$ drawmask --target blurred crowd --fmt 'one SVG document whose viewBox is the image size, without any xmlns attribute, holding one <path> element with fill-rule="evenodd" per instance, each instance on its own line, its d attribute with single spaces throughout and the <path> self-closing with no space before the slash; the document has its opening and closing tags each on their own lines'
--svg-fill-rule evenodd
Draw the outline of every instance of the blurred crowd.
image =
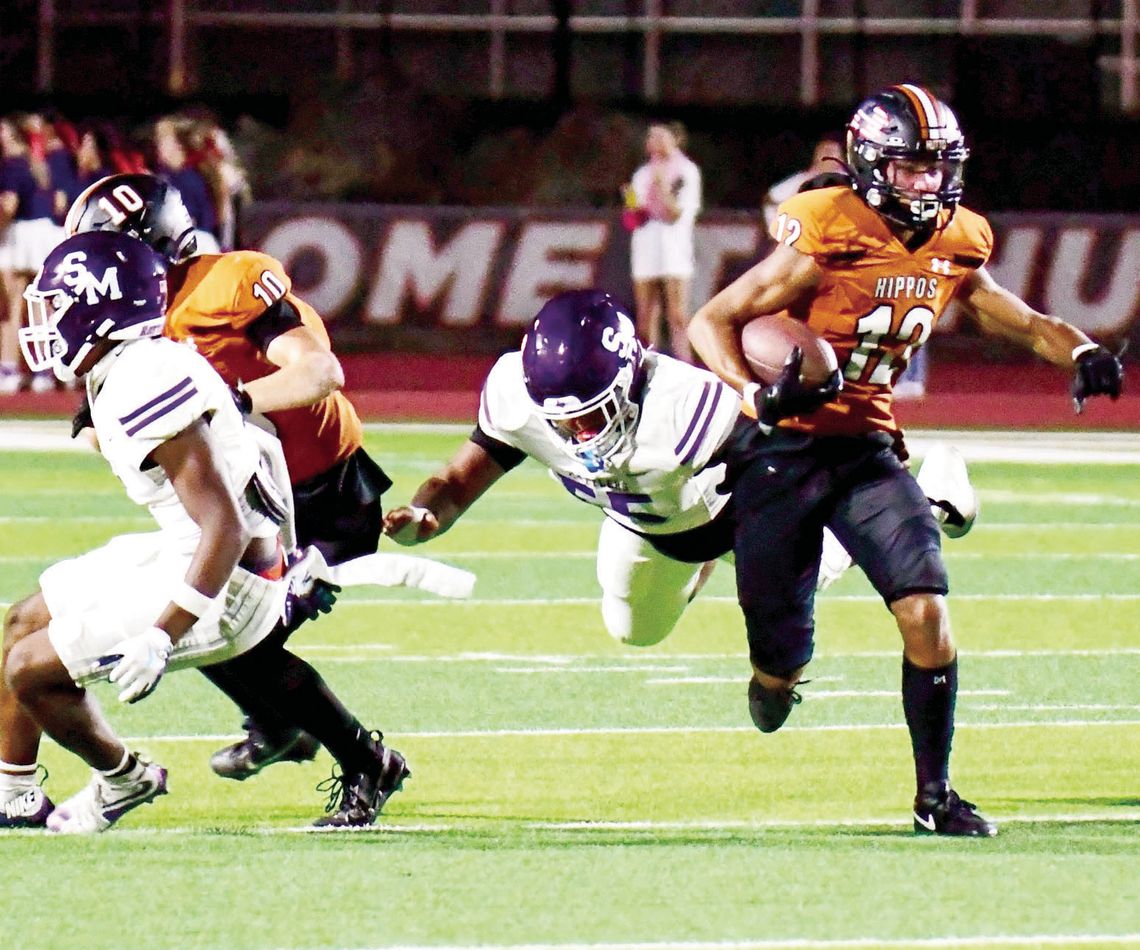
<svg viewBox="0 0 1140 950">
<path fill-rule="evenodd" d="M 23 293 L 51 249 L 63 238 L 63 223 L 68 207 L 86 188 L 109 174 L 153 171 L 167 178 L 177 187 L 198 227 L 198 252 L 209 253 L 238 247 L 240 208 L 250 197 L 247 176 L 225 131 L 208 115 L 169 115 L 139 128 L 108 121 L 73 121 L 61 115 L 24 113 L 0 117 L 0 321 L 0 394 L 29 389 L 42 392 L 56 385 L 51 376 L 30 377 L 25 371 L 18 344 L 18 330 L 24 320 Z"/>
</svg>

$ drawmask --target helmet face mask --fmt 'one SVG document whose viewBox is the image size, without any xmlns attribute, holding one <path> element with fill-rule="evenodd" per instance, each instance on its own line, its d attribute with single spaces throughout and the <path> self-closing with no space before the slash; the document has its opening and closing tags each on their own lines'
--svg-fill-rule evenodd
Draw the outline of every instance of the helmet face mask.
<svg viewBox="0 0 1140 950">
<path fill-rule="evenodd" d="M 19 342 L 26 362 L 33 373 L 51 369 L 60 380 L 68 382 L 85 372 L 89 354 L 103 340 L 131 340 L 162 335 L 167 297 L 165 264 L 152 249 L 136 239 L 116 233 L 96 232 L 69 237 L 50 253 L 34 282 L 25 291 L 28 313 L 27 325 L 19 330 Z"/>
<path fill-rule="evenodd" d="M 599 291 L 574 291 L 558 295 L 544 306 L 532 323 L 521 349 L 524 377 L 528 396 L 562 448 L 594 474 L 616 467 L 632 453 L 640 406 L 635 397 L 643 356 L 631 318 L 611 296 Z"/>
<path fill-rule="evenodd" d="M 67 236 L 90 231 L 105 230 L 127 234 L 144 242 L 174 264 L 196 254 L 197 242 L 194 223 L 177 188 L 155 174 L 113 174 L 89 186 L 74 202 L 68 212 L 64 226 Z"/>
<path fill-rule="evenodd" d="M 871 208 L 895 224 L 909 230 L 928 230 L 938 226 L 942 210 L 955 211 L 962 194 L 964 165 L 969 152 L 953 111 L 924 88 L 904 83 L 879 93 L 861 104 L 848 124 L 847 139 L 847 162 L 852 174 L 855 190 Z M 922 190 L 898 184 L 900 168 L 906 170 L 928 170 L 928 187 Z"/>
</svg>

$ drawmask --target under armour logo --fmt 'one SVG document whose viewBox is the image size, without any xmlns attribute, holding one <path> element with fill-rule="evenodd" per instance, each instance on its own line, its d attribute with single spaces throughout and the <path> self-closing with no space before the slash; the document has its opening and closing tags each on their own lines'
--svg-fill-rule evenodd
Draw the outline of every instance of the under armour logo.
<svg viewBox="0 0 1140 950">
<path fill-rule="evenodd" d="M 936 685 L 946 684 L 948 678 L 944 675 L 938 675 L 933 678 L 933 684 Z"/>
<path fill-rule="evenodd" d="M 931 262 L 931 270 L 936 273 L 940 273 L 949 276 L 951 264 L 950 260 L 939 258 L 933 258 Z"/>
</svg>

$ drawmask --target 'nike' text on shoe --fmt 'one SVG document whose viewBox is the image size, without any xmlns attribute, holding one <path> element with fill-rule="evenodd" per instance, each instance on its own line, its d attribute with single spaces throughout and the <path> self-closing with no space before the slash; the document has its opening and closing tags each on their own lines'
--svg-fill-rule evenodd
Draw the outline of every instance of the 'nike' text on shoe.
<svg viewBox="0 0 1140 950">
<path fill-rule="evenodd" d="M 41 787 L 35 786 L 0 804 L 0 829 L 43 827 L 54 808 L 53 804 Z"/>
</svg>

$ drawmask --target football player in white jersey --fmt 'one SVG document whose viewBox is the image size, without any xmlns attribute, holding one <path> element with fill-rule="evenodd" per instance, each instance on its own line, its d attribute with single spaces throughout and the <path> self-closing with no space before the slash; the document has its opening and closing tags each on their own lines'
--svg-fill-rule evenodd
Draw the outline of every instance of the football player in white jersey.
<svg viewBox="0 0 1140 950">
<path fill-rule="evenodd" d="M 642 348 L 627 311 L 608 293 L 592 290 L 566 292 L 551 299 L 533 320 L 520 351 L 502 356 L 488 374 L 481 396 L 478 425 L 469 440 L 443 469 L 423 483 L 408 505 L 388 511 L 384 530 L 401 544 L 423 542 L 446 530 L 488 487 L 528 456 L 540 461 L 574 498 L 601 508 L 606 516 L 599 541 L 597 563 L 605 627 L 614 638 L 641 647 L 660 642 L 673 628 L 717 559 L 732 550 L 731 496 L 717 492 L 726 470 L 716 453 L 728 442 L 740 415 L 740 399 L 709 372 Z"/>
<path fill-rule="evenodd" d="M 94 551 L 53 565 L 40 576 L 40 591 L 13 606 L 6 617 L 0 705 L 0 827 L 41 826 L 60 833 L 103 832 L 126 813 L 166 792 L 166 770 L 129 750 L 113 731 L 85 686 L 104 677 L 117 685 L 121 702 L 136 702 L 151 693 L 167 670 L 205 665 L 245 654 L 279 630 L 292 585 L 320 567 L 314 548 L 288 569 L 279 533 L 289 517 L 288 484 L 279 445 L 245 423 L 223 379 L 190 347 L 160 337 L 166 317 L 166 265 L 150 247 L 134 238 L 111 232 L 92 232 L 71 237 L 52 252 L 28 294 L 30 326 L 20 331 L 25 357 L 34 372 L 52 368 L 61 379 L 84 378 L 100 449 L 133 501 L 148 507 L 161 530 L 117 537 Z M 44 732 L 92 766 L 92 780 L 79 792 L 55 808 L 35 780 L 40 739 Z M 360 757 L 388 754 L 360 727 Z M 292 689 L 265 700 L 288 707 Z"/>
</svg>

